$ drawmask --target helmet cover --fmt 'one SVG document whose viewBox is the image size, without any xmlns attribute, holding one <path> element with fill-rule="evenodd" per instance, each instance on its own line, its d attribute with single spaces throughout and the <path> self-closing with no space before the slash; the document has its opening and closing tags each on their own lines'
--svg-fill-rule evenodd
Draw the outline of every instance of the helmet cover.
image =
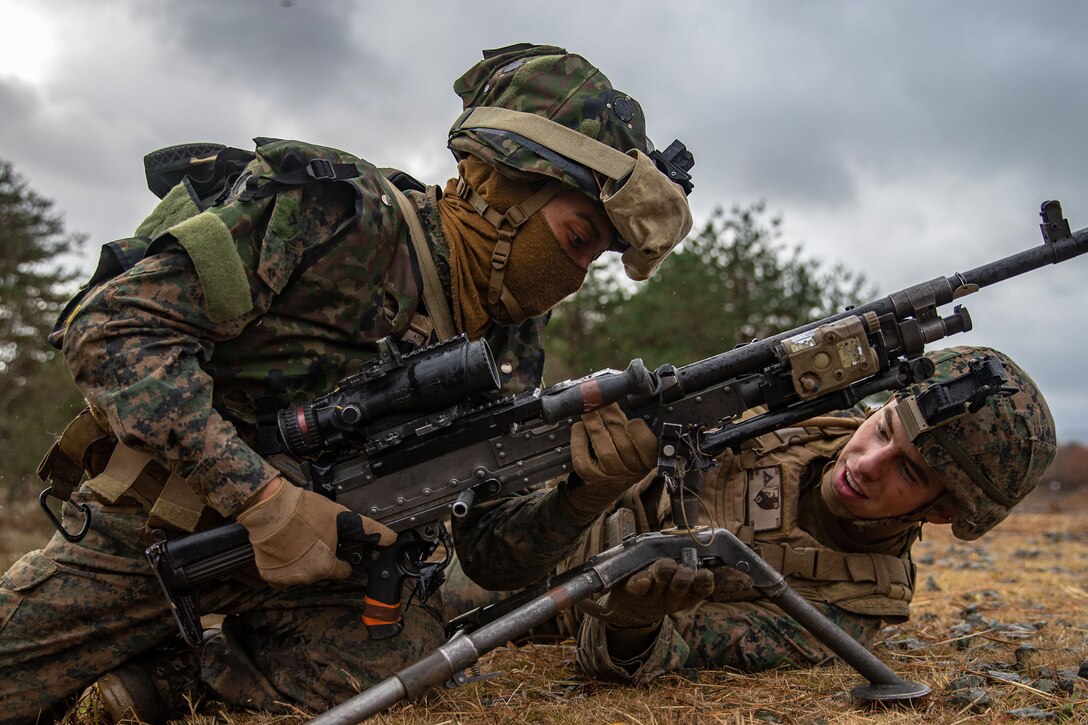
<svg viewBox="0 0 1088 725">
<path fill-rule="evenodd" d="M 1017 391 L 1010 395 L 995 394 L 989 397 L 980 409 L 945 422 L 938 427 L 996 489 L 995 494 L 990 494 L 960 465 L 932 431 L 923 431 L 914 441 L 926 462 L 933 468 L 958 506 L 952 524 L 953 534 L 961 540 L 974 540 L 998 524 L 1037 484 L 1054 458 L 1056 451 L 1055 423 L 1041 391 L 1024 370 L 1004 354 L 990 348 L 962 346 L 933 351 L 925 356 L 935 364 L 935 374 L 921 386 L 923 391 L 930 385 L 957 377 L 967 372 L 970 360 L 989 355 L 996 356 L 1004 368 L 1008 385 L 1017 387 Z"/>
<path fill-rule="evenodd" d="M 644 115 L 640 104 L 628 95 L 613 88 L 607 77 L 585 59 L 556 46 L 523 43 L 484 52 L 484 59 L 472 67 L 455 82 L 454 90 L 462 98 L 464 110 L 476 107 L 498 107 L 538 115 L 567 127 L 623 153 L 636 149 L 648 154 L 652 147 L 646 136 Z M 528 181 L 539 181 L 541 175 L 556 179 L 568 187 L 580 190 L 597 200 L 600 192 L 592 173 L 537 144 L 483 129 L 455 130 L 451 132 L 449 146 L 458 159 L 472 153 L 510 177 Z"/>
</svg>

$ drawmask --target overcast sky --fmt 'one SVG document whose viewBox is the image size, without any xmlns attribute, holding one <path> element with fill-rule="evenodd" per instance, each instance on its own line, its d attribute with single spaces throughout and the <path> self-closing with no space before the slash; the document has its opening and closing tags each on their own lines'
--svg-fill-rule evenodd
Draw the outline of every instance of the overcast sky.
<svg viewBox="0 0 1088 725">
<path fill-rule="evenodd" d="M 0 0 L 0 157 L 9 160 L 39 194 L 55 201 L 69 229 L 88 233 L 87 266 L 101 242 L 129 235 L 155 201 L 143 182 L 142 155 L 157 148 L 200 139 L 250 148 L 252 136 L 295 138 L 342 148 L 382 166 L 397 166 L 435 184 L 455 170 L 444 137 L 461 108 L 451 83 L 487 49 L 522 41 L 560 45 L 589 59 L 646 108 L 649 134 L 660 148 L 679 137 L 695 155 L 693 211 L 698 226 L 714 208 L 763 200 L 785 219 L 786 240 L 803 243 L 807 255 L 864 272 L 882 293 L 970 268 L 1040 243 L 1037 210 L 1045 199 L 1061 199 L 1074 230 L 1088 226 L 1087 53 L 1088 2 L 1043 0 L 734 2 L 550 0 L 546 3 L 311 0 Z M 965 300 L 976 328 L 952 342 L 998 346 L 1028 369 L 1046 393 L 1057 418 L 1060 440 L 1088 442 L 1085 319 L 1088 314 L 1088 259 L 1077 259 L 995 286 Z"/>
</svg>

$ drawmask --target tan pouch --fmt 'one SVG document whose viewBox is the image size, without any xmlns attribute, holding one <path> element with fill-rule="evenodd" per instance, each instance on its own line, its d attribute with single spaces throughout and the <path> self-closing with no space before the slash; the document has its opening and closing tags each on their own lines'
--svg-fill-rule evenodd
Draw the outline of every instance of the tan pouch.
<svg viewBox="0 0 1088 725">
<path fill-rule="evenodd" d="M 633 280 L 644 280 L 652 276 L 664 258 L 681 242 L 691 229 L 692 217 L 683 189 L 658 170 L 651 159 L 640 151 L 633 150 L 627 153 L 635 157 L 635 166 L 629 178 L 616 188 L 620 182 L 609 180 L 602 190 L 601 198 L 606 212 L 624 242 L 629 245 L 622 256 L 626 273 Z"/>
</svg>

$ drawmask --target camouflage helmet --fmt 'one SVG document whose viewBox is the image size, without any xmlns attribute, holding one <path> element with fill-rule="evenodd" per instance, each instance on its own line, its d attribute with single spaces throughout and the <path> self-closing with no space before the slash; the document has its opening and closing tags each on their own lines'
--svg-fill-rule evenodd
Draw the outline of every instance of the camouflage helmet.
<svg viewBox="0 0 1088 725">
<path fill-rule="evenodd" d="M 913 441 L 928 464 L 933 467 L 957 505 L 952 524 L 953 535 L 962 540 L 977 539 L 1007 517 L 1013 507 L 1034 489 L 1055 456 L 1056 450 L 1055 423 L 1043 395 L 1028 374 L 1006 355 L 990 348 L 961 346 L 933 351 L 925 355 L 935 365 L 935 374 L 919 387 L 923 392 L 934 384 L 950 380 L 968 372 L 970 361 L 994 355 L 1004 369 L 1009 394 L 991 394 L 978 409 L 916 434 Z"/>
<path fill-rule="evenodd" d="M 690 230 L 691 218 L 685 195 L 691 191 L 689 171 L 695 160 L 678 141 L 663 153 L 655 151 L 646 134 L 644 111 L 635 99 L 613 87 L 607 77 L 585 59 L 556 46 L 523 43 L 484 52 L 484 57 L 454 83 L 465 109 L 450 129 L 448 145 L 458 161 L 473 155 L 511 179 L 526 182 L 551 181 L 580 192 L 601 203 L 619 234 L 625 268 L 632 279 L 645 280 Z M 549 198 L 542 190 L 539 202 L 524 210 L 530 215 Z M 458 193 L 472 194 L 462 186 Z"/>
<path fill-rule="evenodd" d="M 653 149 L 646 135 L 644 113 L 635 99 L 613 88 L 607 77 L 582 57 L 558 47 L 524 43 L 484 52 L 484 60 L 476 64 L 455 82 L 454 89 L 461 98 L 466 112 L 477 107 L 504 108 L 538 115 L 567 127 L 623 153 L 637 149 L 648 155 Z M 592 171 L 543 146 L 512 137 L 511 133 L 489 128 L 464 129 L 462 116 L 450 131 L 449 146 L 458 160 L 468 153 L 477 156 L 509 177 L 524 181 L 539 181 L 541 175 L 556 179 L 568 187 L 585 192 L 596 201 L 599 193 Z"/>
</svg>

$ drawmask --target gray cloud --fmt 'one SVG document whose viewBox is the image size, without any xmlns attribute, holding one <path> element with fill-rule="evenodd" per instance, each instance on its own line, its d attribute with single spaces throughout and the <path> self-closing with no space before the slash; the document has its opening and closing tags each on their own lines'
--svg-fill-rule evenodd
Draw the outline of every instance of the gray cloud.
<svg viewBox="0 0 1088 725">
<path fill-rule="evenodd" d="M 184 63 L 180 71 L 202 77 L 209 83 L 225 82 L 247 95 L 271 93 L 281 100 L 303 105 L 341 96 L 346 88 L 350 97 L 353 80 L 362 77 L 372 84 L 375 79 L 391 78 L 396 59 L 385 58 L 368 50 L 368 43 L 355 39 L 351 20 L 357 11 L 365 14 L 366 5 L 343 0 L 320 2 L 286 2 L 263 0 L 235 0 L 225 3 L 214 0 L 192 0 L 185 2 L 135 4 L 133 16 L 148 23 L 150 32 L 162 41 L 164 52 L 177 55 Z"/>
<path fill-rule="evenodd" d="M 975 265 L 1038 243 L 1037 207 L 1044 198 L 1062 198 L 1074 228 L 1088 226 L 1088 177 L 1083 170 L 1083 129 L 1088 126 L 1088 55 L 1079 51 L 1088 5 L 1060 0 L 982 0 L 910 2 L 825 0 L 803 3 L 619 0 L 556 0 L 544 6 L 497 0 L 379 3 L 321 0 L 212 2 L 0 0 L 0 16 L 15 4 L 44 13 L 57 38 L 46 79 L 30 85 L 0 65 L 0 153 L 66 213 L 69 226 L 102 241 L 129 233 L 153 201 L 142 180 L 141 156 L 151 149 L 192 140 L 215 140 L 245 147 L 253 135 L 301 138 L 349 150 L 382 165 L 400 166 L 432 183 L 454 172 L 444 135 L 460 108 L 451 83 L 487 49 L 525 40 L 562 45 L 589 58 L 646 107 L 650 135 L 660 147 L 680 137 L 696 155 L 694 207 L 697 224 L 715 207 L 763 199 L 785 218 L 786 238 L 802 241 L 811 255 L 864 271 L 884 292 Z M 994 345 L 1027 366 L 1051 399 L 1061 434 L 1088 442 L 1087 396 L 1076 375 L 1088 348 L 1076 330 L 1088 307 L 1082 259 L 995 287 L 967 300 L 977 328 L 955 342 Z"/>
</svg>

